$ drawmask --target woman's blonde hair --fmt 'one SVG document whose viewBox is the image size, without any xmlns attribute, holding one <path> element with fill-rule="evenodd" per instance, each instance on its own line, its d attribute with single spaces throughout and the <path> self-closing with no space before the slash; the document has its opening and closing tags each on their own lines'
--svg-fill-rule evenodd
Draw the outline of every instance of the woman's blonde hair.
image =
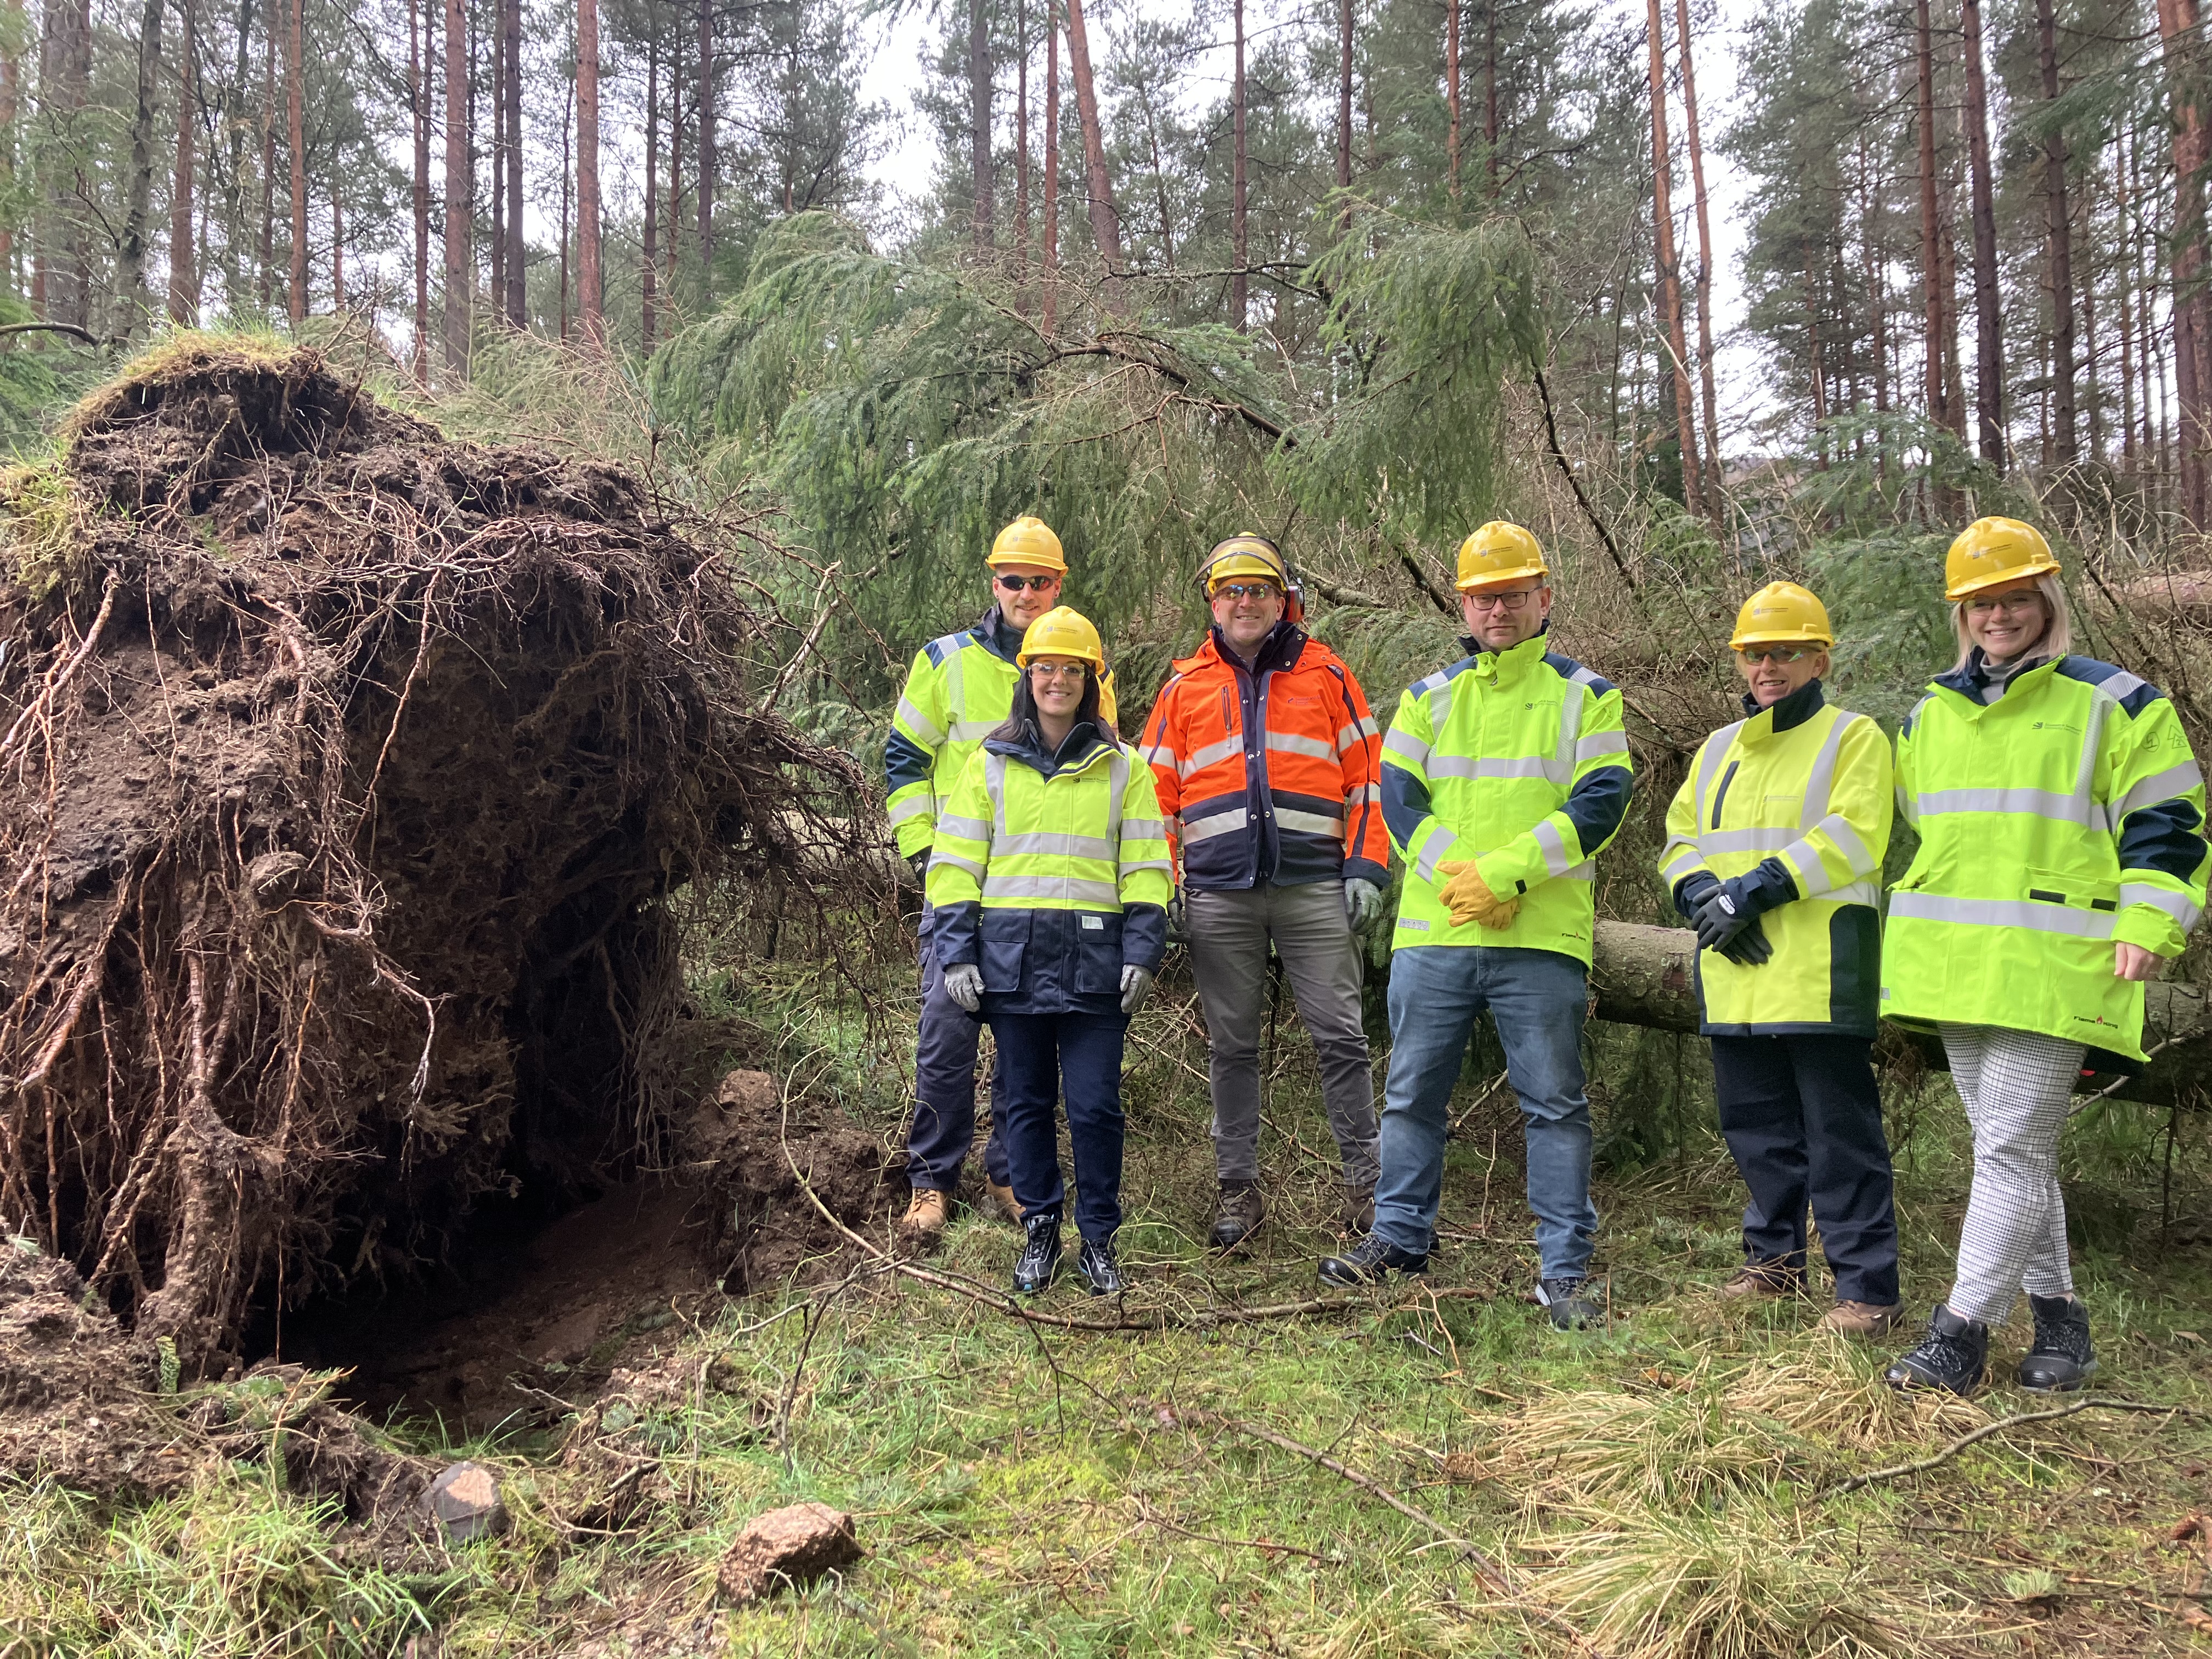
<svg viewBox="0 0 2212 1659">
<path fill-rule="evenodd" d="M 2057 658 L 2072 651 L 2071 611 L 2063 588 L 2057 574 L 2047 573 L 2034 578 L 2034 588 L 2045 601 L 2049 623 L 2039 640 L 2029 647 L 2027 653 Z M 1974 647 L 1966 621 L 1966 607 L 1972 599 L 1953 603 L 1951 621 L 1960 653 L 1950 672 L 1955 674 L 1966 669 Z"/>
</svg>

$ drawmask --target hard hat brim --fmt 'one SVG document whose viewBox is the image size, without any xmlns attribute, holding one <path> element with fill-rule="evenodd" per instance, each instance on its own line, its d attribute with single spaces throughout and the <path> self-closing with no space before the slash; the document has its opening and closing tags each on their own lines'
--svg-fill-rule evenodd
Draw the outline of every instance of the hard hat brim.
<svg viewBox="0 0 2212 1659">
<path fill-rule="evenodd" d="M 985 562 L 992 570 L 1000 570 L 1014 566 L 1024 566 L 1064 576 L 1069 568 L 1061 556 L 1028 551 L 994 551 L 987 556 Z"/>
<path fill-rule="evenodd" d="M 1777 629 L 1737 634 L 1729 640 L 1729 649 L 1738 650 L 1753 644 L 1807 644 L 1832 648 L 1835 642 L 1832 635 L 1808 629 L 1791 630 Z"/>
<path fill-rule="evenodd" d="M 1946 586 L 1946 600 L 1955 602 L 1997 586 L 2059 573 L 2062 566 L 2054 556 L 2032 560 L 2027 564 L 1969 581 Z"/>
<path fill-rule="evenodd" d="M 1511 569 L 1486 572 L 1459 579 L 1455 585 L 1457 591 L 1463 593 L 1482 592 L 1533 578 L 1548 580 L 1548 569 L 1544 564 L 1538 563 Z"/>
</svg>

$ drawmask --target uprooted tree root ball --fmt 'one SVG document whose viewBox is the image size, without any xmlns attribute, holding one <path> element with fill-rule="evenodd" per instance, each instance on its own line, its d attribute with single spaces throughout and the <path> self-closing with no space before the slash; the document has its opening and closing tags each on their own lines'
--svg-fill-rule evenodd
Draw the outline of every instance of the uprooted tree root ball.
<svg viewBox="0 0 2212 1659">
<path fill-rule="evenodd" d="M 172 1340 L 187 1376 L 229 1363 L 251 1312 L 441 1255 L 482 1194 L 531 1188 L 554 1199 L 659 1155 L 676 1104 L 678 890 L 727 875 L 803 884 L 860 795 L 848 762 L 810 744 L 747 695 L 762 633 L 714 553 L 684 538 L 640 483 L 614 468 L 523 445 L 464 445 L 381 406 L 315 354 L 185 337 L 142 361 L 74 413 L 58 462 L 7 479 L 14 550 L 0 597 L 0 848 L 11 883 L 0 903 L 0 1220 L 74 1263 L 144 1341 Z"/>
</svg>

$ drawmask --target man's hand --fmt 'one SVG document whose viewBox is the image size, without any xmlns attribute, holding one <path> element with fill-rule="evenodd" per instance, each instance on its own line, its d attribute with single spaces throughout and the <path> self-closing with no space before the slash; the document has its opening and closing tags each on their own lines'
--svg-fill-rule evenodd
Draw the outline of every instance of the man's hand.
<svg viewBox="0 0 2212 1659">
<path fill-rule="evenodd" d="M 1455 927 L 1478 921 L 1486 930 L 1501 932 L 1510 928 L 1518 910 L 1519 898 L 1502 899 L 1493 893 L 1480 875 L 1474 860 L 1445 861 L 1436 867 L 1447 878 L 1438 895 L 1451 913 Z"/>
<path fill-rule="evenodd" d="M 1156 978 L 1153 971 L 1132 964 L 1124 964 L 1121 978 L 1121 1010 L 1127 1015 L 1133 1015 L 1139 1012 L 1148 999 Z"/>
<path fill-rule="evenodd" d="M 1372 882 L 1356 878 L 1346 879 L 1343 884 L 1344 899 L 1348 921 L 1355 933 L 1364 933 L 1378 917 L 1382 907 L 1382 895 L 1379 887 Z"/>
<path fill-rule="evenodd" d="M 2147 948 L 2125 941 L 2117 941 L 2115 946 L 2115 975 L 2126 981 L 2142 981 L 2154 977 L 2160 965 L 2160 957 Z"/>
<path fill-rule="evenodd" d="M 954 1002 L 966 1012 L 975 1013 L 979 1010 L 983 988 L 983 981 L 979 966 L 970 963 L 956 963 L 945 968 L 943 981 L 946 993 Z"/>
<path fill-rule="evenodd" d="M 1188 945 L 1189 938 L 1187 906 L 1183 889 L 1178 885 L 1173 891 L 1166 909 L 1166 940 L 1170 944 Z"/>
</svg>

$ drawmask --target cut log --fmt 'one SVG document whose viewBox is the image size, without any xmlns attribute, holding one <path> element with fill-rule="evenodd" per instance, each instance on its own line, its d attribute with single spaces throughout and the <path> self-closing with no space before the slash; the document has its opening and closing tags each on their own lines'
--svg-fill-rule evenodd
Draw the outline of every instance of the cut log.
<svg viewBox="0 0 2212 1659">
<path fill-rule="evenodd" d="M 1596 932 L 1592 984 L 1595 1017 L 1601 1020 L 1664 1030 L 1695 1032 L 1699 1024 L 1694 979 L 1695 934 L 1691 931 L 1600 920 Z M 2150 1064 L 2139 1076 L 2098 1073 L 2081 1079 L 2081 1091 L 2092 1093 L 2107 1089 L 2118 1098 L 2157 1104 L 2198 1097 L 2212 1038 L 2212 1024 L 2204 988 L 2187 983 L 2154 981 L 2147 985 L 2144 1040 Z M 1885 1024 L 1879 1052 L 1915 1051 L 1931 1070 L 1948 1070 L 1948 1059 L 1936 1036 Z"/>
</svg>

